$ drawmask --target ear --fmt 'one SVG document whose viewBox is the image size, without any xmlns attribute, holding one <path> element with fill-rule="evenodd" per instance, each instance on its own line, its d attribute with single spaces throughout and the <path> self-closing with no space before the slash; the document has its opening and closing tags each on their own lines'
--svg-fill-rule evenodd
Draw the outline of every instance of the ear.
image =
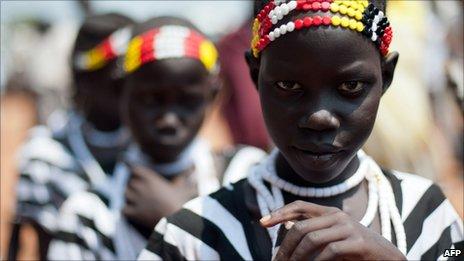
<svg viewBox="0 0 464 261">
<path fill-rule="evenodd" d="M 255 85 L 256 89 L 258 89 L 259 68 L 259 59 L 253 56 L 251 52 L 252 51 L 246 51 L 245 54 L 245 59 L 248 65 L 251 78 Z"/>
<path fill-rule="evenodd" d="M 383 88 L 383 93 L 385 93 L 391 84 L 393 79 L 395 70 L 399 57 L 399 53 L 397 52 L 390 52 L 386 57 L 382 58 L 382 62 L 381 66 L 382 70 L 382 77 L 383 83 L 382 90 Z"/>
<path fill-rule="evenodd" d="M 212 101 L 216 98 L 218 94 L 221 90 L 223 87 L 223 81 L 219 74 L 220 73 L 210 74 L 208 81 L 210 91 L 208 97 L 209 95 L 209 100 Z"/>
</svg>

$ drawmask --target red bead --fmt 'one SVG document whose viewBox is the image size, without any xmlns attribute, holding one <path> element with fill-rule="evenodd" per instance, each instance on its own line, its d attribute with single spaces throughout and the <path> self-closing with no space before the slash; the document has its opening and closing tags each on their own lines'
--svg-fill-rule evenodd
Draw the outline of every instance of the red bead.
<svg viewBox="0 0 464 261">
<path fill-rule="evenodd" d="M 330 9 L 330 3 L 328 2 L 323 2 L 322 1 L 321 6 L 322 11 L 326 12 L 327 11 Z"/>
<path fill-rule="evenodd" d="M 260 21 L 262 21 L 262 16 L 260 12 L 257 16 L 258 21 L 262 22 Z"/>
<path fill-rule="evenodd" d="M 305 17 L 303 21 L 304 26 L 306 27 L 310 27 L 313 22 L 313 19 L 310 17 Z"/>
<path fill-rule="evenodd" d="M 312 9 L 315 11 L 317 11 L 321 9 L 321 3 L 319 2 L 313 2 L 312 5 Z"/>
<path fill-rule="evenodd" d="M 303 20 L 299 19 L 298 18 L 295 22 L 295 28 L 297 29 L 301 29 L 303 26 Z"/>
<path fill-rule="evenodd" d="M 268 5 L 267 4 L 264 8 L 265 13 L 269 13 L 270 11 L 270 6 Z"/>
<path fill-rule="evenodd" d="M 304 11 L 308 11 L 312 9 L 312 5 L 308 3 L 307 3 L 302 6 L 302 7 Z"/>
<path fill-rule="evenodd" d="M 321 24 L 322 22 L 322 18 L 320 16 L 317 16 L 313 17 L 313 24 L 317 26 Z"/>
<path fill-rule="evenodd" d="M 324 16 L 322 19 L 322 23 L 325 25 L 330 25 L 331 23 L 331 17 L 329 16 Z"/>
<path fill-rule="evenodd" d="M 270 42 L 269 36 L 267 34 L 264 38 L 266 44 Z"/>
</svg>

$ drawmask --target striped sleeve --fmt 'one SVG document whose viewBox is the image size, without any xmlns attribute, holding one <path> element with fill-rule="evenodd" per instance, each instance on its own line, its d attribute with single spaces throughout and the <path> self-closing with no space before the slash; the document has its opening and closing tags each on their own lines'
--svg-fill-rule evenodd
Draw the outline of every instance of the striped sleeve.
<svg viewBox="0 0 464 261">
<path fill-rule="evenodd" d="M 237 220 L 225 206 L 213 196 L 218 194 L 228 193 L 223 189 L 209 196 L 205 196 L 194 199 L 185 204 L 183 208 L 178 212 L 170 217 L 164 218 L 159 222 L 149 240 L 147 247 L 139 256 L 139 260 L 210 260 L 251 260 L 252 258 L 242 224 Z"/>
<path fill-rule="evenodd" d="M 115 230 L 115 226 L 114 217 L 107 207 L 103 200 L 96 194 L 88 192 L 82 192 L 74 195 L 67 199 L 60 210 L 58 221 L 58 230 L 54 238 L 50 244 L 48 254 L 48 259 L 53 260 L 97 260 L 101 259 L 108 260 L 114 260 L 116 256 L 112 238 Z"/>
<path fill-rule="evenodd" d="M 19 158 L 19 165 L 20 175 L 17 187 L 17 206 L 16 215 L 22 220 L 31 220 L 37 223 L 47 230 L 53 232 L 56 228 L 58 210 L 62 203 L 68 196 L 76 191 L 82 190 L 86 188 L 88 183 L 81 177 L 77 174 L 75 162 L 63 146 L 57 141 L 47 136 L 46 129 L 39 132 L 36 129 L 34 136 L 24 144 L 20 151 Z"/>
<path fill-rule="evenodd" d="M 453 249 L 464 241 L 462 221 L 450 202 L 448 201 L 439 187 L 428 180 L 417 176 L 401 173 L 395 173 L 398 178 L 401 179 L 401 187 L 403 196 L 402 217 L 407 238 L 407 258 L 410 260 L 433 260 L 442 259 L 444 253 L 446 249 Z"/>
</svg>

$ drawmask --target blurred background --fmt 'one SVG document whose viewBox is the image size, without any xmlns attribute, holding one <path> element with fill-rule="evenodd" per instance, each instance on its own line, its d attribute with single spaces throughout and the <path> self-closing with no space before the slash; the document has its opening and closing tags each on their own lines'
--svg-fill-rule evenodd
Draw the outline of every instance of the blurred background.
<svg viewBox="0 0 464 261">
<path fill-rule="evenodd" d="M 262 122 L 257 96 L 249 78 L 243 55 L 249 44 L 252 2 L 236 1 L 19 1 L 1 1 L 1 195 L 0 260 L 5 257 L 8 243 L 9 227 L 14 208 L 17 173 L 16 152 L 32 126 L 45 123 L 52 111 L 69 107 L 69 90 L 70 84 L 69 55 L 78 27 L 85 16 L 96 13 L 119 12 L 139 21 L 158 15 L 173 15 L 189 19 L 216 42 L 221 56 L 221 66 L 225 87 L 206 121 L 201 134 L 212 143 L 214 149 L 219 150 L 238 144 L 247 144 L 269 149 L 272 145 L 268 138 Z M 440 185 L 459 213 L 463 217 L 463 83 L 463 1 L 414 1 L 396 0 L 389 2 L 388 13 L 395 35 L 391 49 L 400 52 L 400 58 L 393 84 L 383 98 L 374 130 L 365 147 L 366 152 L 371 155 L 384 167 L 417 174 L 434 180 Z M 27 243 L 20 254 L 20 259 L 32 259 L 38 256 L 33 250 L 37 240 L 27 231 L 21 234 Z"/>
</svg>

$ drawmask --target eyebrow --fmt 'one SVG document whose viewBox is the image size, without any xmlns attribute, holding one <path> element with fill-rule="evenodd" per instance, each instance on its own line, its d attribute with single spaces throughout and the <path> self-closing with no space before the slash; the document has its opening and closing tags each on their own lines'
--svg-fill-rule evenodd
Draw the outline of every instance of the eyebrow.
<svg viewBox="0 0 464 261">
<path fill-rule="evenodd" d="M 361 71 L 362 72 L 368 71 L 369 72 L 374 73 L 374 68 L 367 63 L 362 60 L 358 60 L 344 66 L 340 66 L 338 69 L 339 72 L 343 74 L 346 73 L 350 73 L 355 71 L 357 72 Z"/>
</svg>

